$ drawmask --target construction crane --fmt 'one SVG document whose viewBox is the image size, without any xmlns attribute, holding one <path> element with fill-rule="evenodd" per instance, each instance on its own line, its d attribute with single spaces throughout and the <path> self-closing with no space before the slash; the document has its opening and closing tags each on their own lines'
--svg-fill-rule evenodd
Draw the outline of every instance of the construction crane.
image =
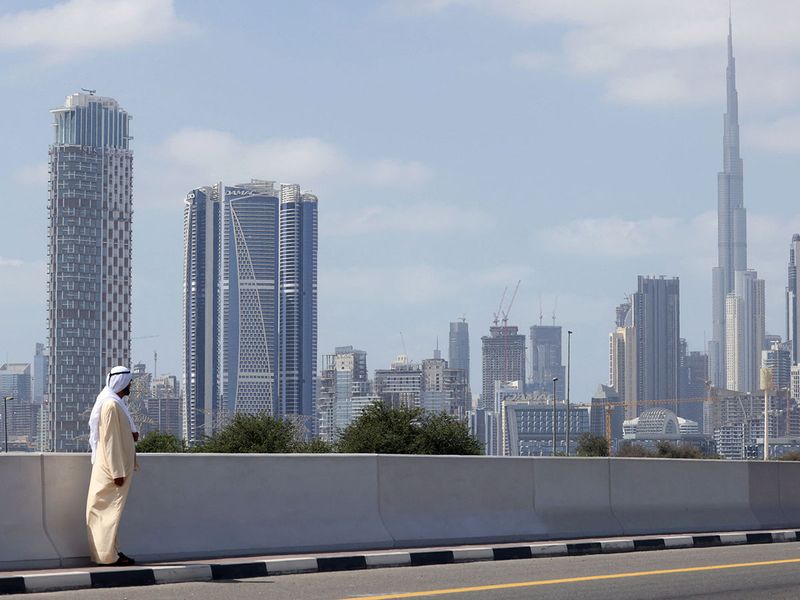
<svg viewBox="0 0 800 600">
<path fill-rule="evenodd" d="M 513 305 L 521 282 L 521 280 L 518 280 L 510 301 L 505 311 L 502 311 L 503 328 L 507 327 L 508 321 L 508 316 Z"/>
<path fill-rule="evenodd" d="M 502 309 L 506 294 L 507 294 L 508 286 L 506 286 L 501 297 L 500 303 L 497 310 L 494 314 L 493 323 L 495 327 L 499 325 L 500 320 L 502 316 Z"/>
<path fill-rule="evenodd" d="M 402 331 L 399 332 L 400 335 L 402 347 L 403 349 L 403 353 L 406 358 L 407 361 L 408 359 L 408 355 L 405 341 L 404 336 Z"/>
<path fill-rule="evenodd" d="M 555 297 L 554 305 L 552 313 L 552 323 L 554 327 L 556 324 L 556 317 L 558 302 L 558 296 Z"/>
<path fill-rule="evenodd" d="M 513 306 L 521 281 L 522 280 L 518 280 L 510 301 L 506 309 L 502 311 L 502 302 L 499 310 L 502 315 L 502 329 L 504 348 L 504 366 L 503 379 L 507 380 L 511 377 L 509 366 L 509 341 L 508 318 L 510 311 Z M 520 384 L 524 386 L 524 381 Z"/>
</svg>

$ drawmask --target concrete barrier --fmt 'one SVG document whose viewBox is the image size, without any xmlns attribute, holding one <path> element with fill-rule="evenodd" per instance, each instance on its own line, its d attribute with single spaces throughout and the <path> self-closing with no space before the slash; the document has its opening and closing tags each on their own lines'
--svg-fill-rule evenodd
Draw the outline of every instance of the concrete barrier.
<svg viewBox="0 0 800 600">
<path fill-rule="evenodd" d="M 629 535 L 654 533 L 654 527 L 658 528 L 660 533 L 676 533 L 757 529 L 763 526 L 753 512 L 750 505 L 751 493 L 748 463 L 729 461 L 646 459 L 614 459 L 610 461 L 611 483 L 611 502 L 614 513 L 622 526 L 623 532 Z M 777 486 L 764 491 L 764 496 L 771 493 L 771 502 L 777 507 Z"/>
<path fill-rule="evenodd" d="M 378 456 L 380 483 L 380 511 L 384 522 L 397 546 L 414 546 L 464 542 L 505 541 L 540 538 L 546 535 L 546 528 L 533 509 L 534 480 L 532 460 L 524 458 L 477 457 L 428 457 L 424 460 L 414 456 Z"/>
<path fill-rule="evenodd" d="M 212 556 L 231 556 L 258 553 L 349 549 L 369 547 L 391 547 L 392 541 L 381 521 L 378 509 L 378 472 L 376 456 L 298 455 L 196 455 L 140 455 L 141 471 L 136 474 L 121 532 L 131 543 L 125 546 L 145 559 Z"/>
<path fill-rule="evenodd" d="M 613 512 L 610 499 L 609 459 L 599 458 L 542 458 L 533 460 L 534 468 L 534 508 L 537 515 L 545 524 L 548 539 L 560 538 L 617 535 L 622 533 L 621 527 Z"/>
<path fill-rule="evenodd" d="M 86 497 L 91 471 L 90 455 L 86 454 L 43 454 L 41 459 L 43 464 L 42 473 L 44 485 L 44 495 L 43 499 L 45 527 L 59 554 L 62 566 L 67 567 L 80 566 L 86 563 L 88 553 L 85 514 L 86 510 Z"/>
<path fill-rule="evenodd" d="M 43 517 L 42 460 L 41 455 L 25 454 L 7 454 L 0 456 L 0 569 L 29 568 L 45 568 L 59 565 L 59 557 L 44 528 Z"/>
<path fill-rule="evenodd" d="M 778 462 L 779 496 L 779 501 L 784 520 L 788 523 L 800 524 L 800 463 L 794 462 Z"/>
<path fill-rule="evenodd" d="M 391 548 L 441 544 L 478 543 L 602 536 L 800 528 L 800 464 L 684 460 L 385 456 L 365 455 L 186 455 L 140 455 L 141 471 L 136 474 L 120 533 L 123 550 L 144 561 L 269 553 Z M 0 569 L 85 565 L 86 561 L 85 500 L 91 467 L 87 454 L 0 455 Z"/>
<path fill-rule="evenodd" d="M 780 528 L 788 521 L 781 502 L 779 470 L 782 464 L 776 460 L 766 462 L 755 462 L 747 463 L 748 471 L 748 485 L 749 507 L 760 527 L 766 529 L 775 529 Z M 794 473 L 800 476 L 800 471 L 793 469 Z"/>
</svg>

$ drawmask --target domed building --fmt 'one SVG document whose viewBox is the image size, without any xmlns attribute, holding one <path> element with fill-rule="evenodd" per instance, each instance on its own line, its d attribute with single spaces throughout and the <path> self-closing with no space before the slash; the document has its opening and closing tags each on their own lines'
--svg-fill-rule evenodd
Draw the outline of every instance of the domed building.
<svg viewBox="0 0 800 600">
<path fill-rule="evenodd" d="M 669 440 L 674 441 L 683 439 L 688 436 L 696 436 L 700 433 L 698 423 L 694 421 L 679 417 L 673 412 L 664 408 L 654 408 L 644 412 L 636 418 L 623 421 L 623 438 L 627 440 Z"/>
</svg>

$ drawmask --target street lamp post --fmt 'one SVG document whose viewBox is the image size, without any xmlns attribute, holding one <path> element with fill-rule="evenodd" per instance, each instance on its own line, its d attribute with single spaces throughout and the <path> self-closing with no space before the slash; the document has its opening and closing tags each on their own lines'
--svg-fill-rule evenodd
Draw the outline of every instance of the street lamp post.
<svg viewBox="0 0 800 600">
<path fill-rule="evenodd" d="M 8 417 L 7 404 L 8 400 L 12 400 L 15 398 L 12 396 L 4 396 L 3 400 L 4 404 L 3 422 L 4 424 L 4 445 L 5 453 L 8 453 Z"/>
<path fill-rule="evenodd" d="M 571 355 L 571 339 L 572 331 L 568 329 L 568 342 L 567 365 L 566 390 L 566 455 L 570 457 L 570 426 L 571 422 L 570 407 L 570 377 Z"/>
<path fill-rule="evenodd" d="M 558 381 L 557 377 L 552 378 L 553 386 L 553 404 L 552 427 L 552 448 L 553 456 L 556 457 L 557 445 L 557 436 L 556 432 L 557 418 L 557 394 L 556 385 Z"/>
</svg>

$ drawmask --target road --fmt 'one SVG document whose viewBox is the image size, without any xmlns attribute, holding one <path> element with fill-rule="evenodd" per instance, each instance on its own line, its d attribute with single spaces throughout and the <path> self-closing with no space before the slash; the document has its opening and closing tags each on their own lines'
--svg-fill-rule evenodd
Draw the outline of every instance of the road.
<svg viewBox="0 0 800 600">
<path fill-rule="evenodd" d="M 89 600 L 190 599 L 228 600 L 268 598 L 272 600 L 350 599 L 391 600 L 398 598 L 434 598 L 452 600 L 528 600 L 532 598 L 552 600 L 661 600 L 681 598 L 758 599 L 797 599 L 800 595 L 800 542 L 701 549 L 692 549 L 605 555 L 454 564 L 441 566 L 395 568 L 345 572 L 292 575 L 233 581 L 60 592 L 3 597 L 30 600 L 64 600 L 76 598 Z"/>
</svg>

